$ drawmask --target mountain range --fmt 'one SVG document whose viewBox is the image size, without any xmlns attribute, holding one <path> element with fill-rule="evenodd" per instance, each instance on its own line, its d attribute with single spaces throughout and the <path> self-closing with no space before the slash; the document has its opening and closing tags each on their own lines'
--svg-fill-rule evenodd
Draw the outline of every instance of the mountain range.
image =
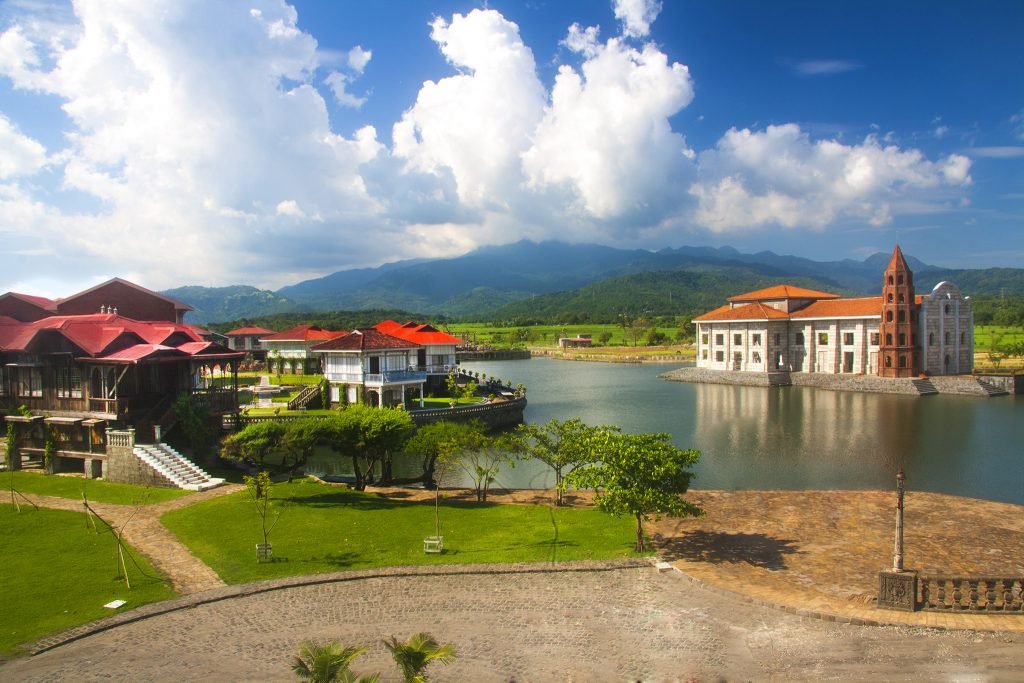
<svg viewBox="0 0 1024 683">
<path fill-rule="evenodd" d="M 497 320 L 584 312 L 605 317 L 624 311 L 696 312 L 719 305 L 729 295 L 772 284 L 787 282 L 844 294 L 877 294 L 890 254 L 878 253 L 863 260 L 819 261 L 765 251 L 748 255 L 730 247 L 678 247 L 655 251 L 619 249 L 602 245 L 522 241 L 508 245 L 483 247 L 462 256 L 444 259 L 414 259 L 385 264 L 379 267 L 344 270 L 270 291 L 243 285 L 213 288 L 188 286 L 162 292 L 194 307 L 189 319 L 198 323 L 246 319 L 288 312 L 381 309 L 400 309 L 459 319 Z M 957 270 L 931 266 L 907 255 L 921 293 L 942 280 L 954 281 L 966 293 L 974 295 L 1024 294 L 1024 269 L 1004 268 Z"/>
</svg>

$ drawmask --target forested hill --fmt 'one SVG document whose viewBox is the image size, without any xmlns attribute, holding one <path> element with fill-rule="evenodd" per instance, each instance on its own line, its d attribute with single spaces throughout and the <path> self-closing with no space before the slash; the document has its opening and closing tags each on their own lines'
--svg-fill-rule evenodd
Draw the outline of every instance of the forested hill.
<svg viewBox="0 0 1024 683">
<path fill-rule="evenodd" d="M 212 321 L 234 319 L 250 316 L 258 316 L 271 315 L 288 311 L 309 310 L 297 302 L 274 292 L 244 285 L 211 288 L 199 286 L 186 286 L 163 291 L 164 295 L 192 306 L 194 310 L 188 314 L 188 322 L 203 324 Z"/>
<path fill-rule="evenodd" d="M 641 273 L 607 280 L 571 291 L 542 295 L 500 307 L 478 318 L 482 321 L 509 322 L 514 324 L 549 323 L 616 322 L 622 314 L 628 317 L 677 316 L 693 317 L 725 304 L 728 297 L 777 284 L 790 284 L 843 294 L 848 293 L 813 278 L 768 277 L 749 269 L 734 267 L 695 267 L 690 269 Z"/>
</svg>

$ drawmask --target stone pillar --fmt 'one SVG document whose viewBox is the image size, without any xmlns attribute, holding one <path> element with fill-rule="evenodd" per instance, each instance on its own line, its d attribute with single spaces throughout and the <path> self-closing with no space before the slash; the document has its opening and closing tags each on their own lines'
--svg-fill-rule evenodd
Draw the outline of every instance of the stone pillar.
<svg viewBox="0 0 1024 683">
<path fill-rule="evenodd" d="M 897 490 L 896 523 L 893 560 L 892 568 L 879 573 L 879 587 L 877 605 L 880 608 L 908 611 L 915 611 L 917 603 L 917 572 L 905 569 L 903 559 L 904 551 L 903 538 L 905 475 L 901 467 L 897 475 Z"/>
</svg>

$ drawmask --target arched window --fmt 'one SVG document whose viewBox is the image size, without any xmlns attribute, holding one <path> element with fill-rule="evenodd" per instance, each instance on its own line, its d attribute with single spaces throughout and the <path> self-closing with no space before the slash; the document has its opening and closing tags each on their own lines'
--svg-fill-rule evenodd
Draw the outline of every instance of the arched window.
<svg viewBox="0 0 1024 683">
<path fill-rule="evenodd" d="M 898 321 L 901 322 L 905 322 L 906 320 L 906 312 L 902 310 L 901 309 L 898 313 Z"/>
<path fill-rule="evenodd" d="M 934 333 L 929 333 L 928 338 L 928 345 L 930 346 L 934 346 Z"/>
<path fill-rule="evenodd" d="M 890 347 L 893 343 L 893 337 L 891 333 L 887 333 L 886 336 L 886 345 Z"/>
<path fill-rule="evenodd" d="M 893 301 L 893 295 L 890 291 L 887 296 L 887 301 L 888 303 L 892 303 Z"/>
<path fill-rule="evenodd" d="M 892 367 L 892 360 L 890 356 L 886 355 L 884 359 L 885 363 L 885 367 L 890 368 Z"/>
<path fill-rule="evenodd" d="M 947 353 L 944 358 L 944 365 L 946 370 L 948 371 L 951 362 L 951 358 Z"/>
<path fill-rule="evenodd" d="M 887 311 L 886 314 L 886 322 L 890 322 L 890 324 L 893 320 L 893 312 L 891 311 Z"/>
<path fill-rule="evenodd" d="M 961 345 L 965 344 L 965 334 L 966 333 L 962 332 L 960 334 L 960 343 Z"/>
<path fill-rule="evenodd" d="M 947 303 L 944 307 L 944 311 L 946 315 L 950 315 L 952 311 L 951 305 Z"/>
<path fill-rule="evenodd" d="M 904 281 L 904 276 L 901 274 L 900 273 L 897 277 L 897 283 L 902 285 Z"/>
<path fill-rule="evenodd" d="M 899 341 L 899 346 L 902 346 L 901 347 L 906 345 L 906 336 L 904 333 L 900 333 L 898 337 Z"/>
<path fill-rule="evenodd" d="M 889 276 L 888 277 L 888 284 L 891 285 L 894 283 L 894 280 L 892 275 L 891 275 Z"/>
<path fill-rule="evenodd" d="M 905 297 L 904 293 L 900 292 L 898 296 L 898 302 L 902 304 L 903 303 L 905 303 Z"/>
<path fill-rule="evenodd" d="M 906 361 L 906 357 L 904 356 L 900 356 L 899 359 L 899 367 L 902 368 L 906 368 L 907 366 Z"/>
<path fill-rule="evenodd" d="M 945 332 L 944 337 L 944 341 L 946 345 L 950 345 L 951 337 L 949 332 Z"/>
</svg>

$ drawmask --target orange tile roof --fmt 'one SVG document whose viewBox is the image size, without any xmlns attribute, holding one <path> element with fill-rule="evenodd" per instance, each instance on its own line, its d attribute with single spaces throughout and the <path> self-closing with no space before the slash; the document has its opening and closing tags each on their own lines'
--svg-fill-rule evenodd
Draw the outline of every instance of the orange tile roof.
<svg viewBox="0 0 1024 683">
<path fill-rule="evenodd" d="M 787 299 L 839 299 L 839 295 L 788 285 L 777 285 L 770 287 L 742 294 L 728 298 L 727 300 L 733 302 Z"/>
<path fill-rule="evenodd" d="M 465 343 L 462 339 L 458 338 L 439 330 L 428 324 L 420 324 L 412 321 L 401 324 L 391 320 L 385 320 L 374 326 L 377 330 L 421 345 L 442 344 L 448 345 Z"/>
<path fill-rule="evenodd" d="M 328 331 L 314 325 L 300 325 L 285 331 L 263 337 L 260 341 L 302 341 L 307 342 L 320 341 L 324 341 L 345 335 L 348 332 L 340 331 Z"/>
<path fill-rule="evenodd" d="M 780 319 L 784 320 L 790 317 L 786 312 L 776 309 L 759 302 L 735 307 L 726 305 L 693 319 L 698 322 L 713 321 L 757 320 Z"/>
<path fill-rule="evenodd" d="M 820 318 L 867 317 L 880 317 L 882 308 L 882 297 L 865 297 L 863 298 L 840 299 L 821 301 L 816 301 L 808 306 L 792 313 L 790 317 L 794 319 Z"/>
</svg>

